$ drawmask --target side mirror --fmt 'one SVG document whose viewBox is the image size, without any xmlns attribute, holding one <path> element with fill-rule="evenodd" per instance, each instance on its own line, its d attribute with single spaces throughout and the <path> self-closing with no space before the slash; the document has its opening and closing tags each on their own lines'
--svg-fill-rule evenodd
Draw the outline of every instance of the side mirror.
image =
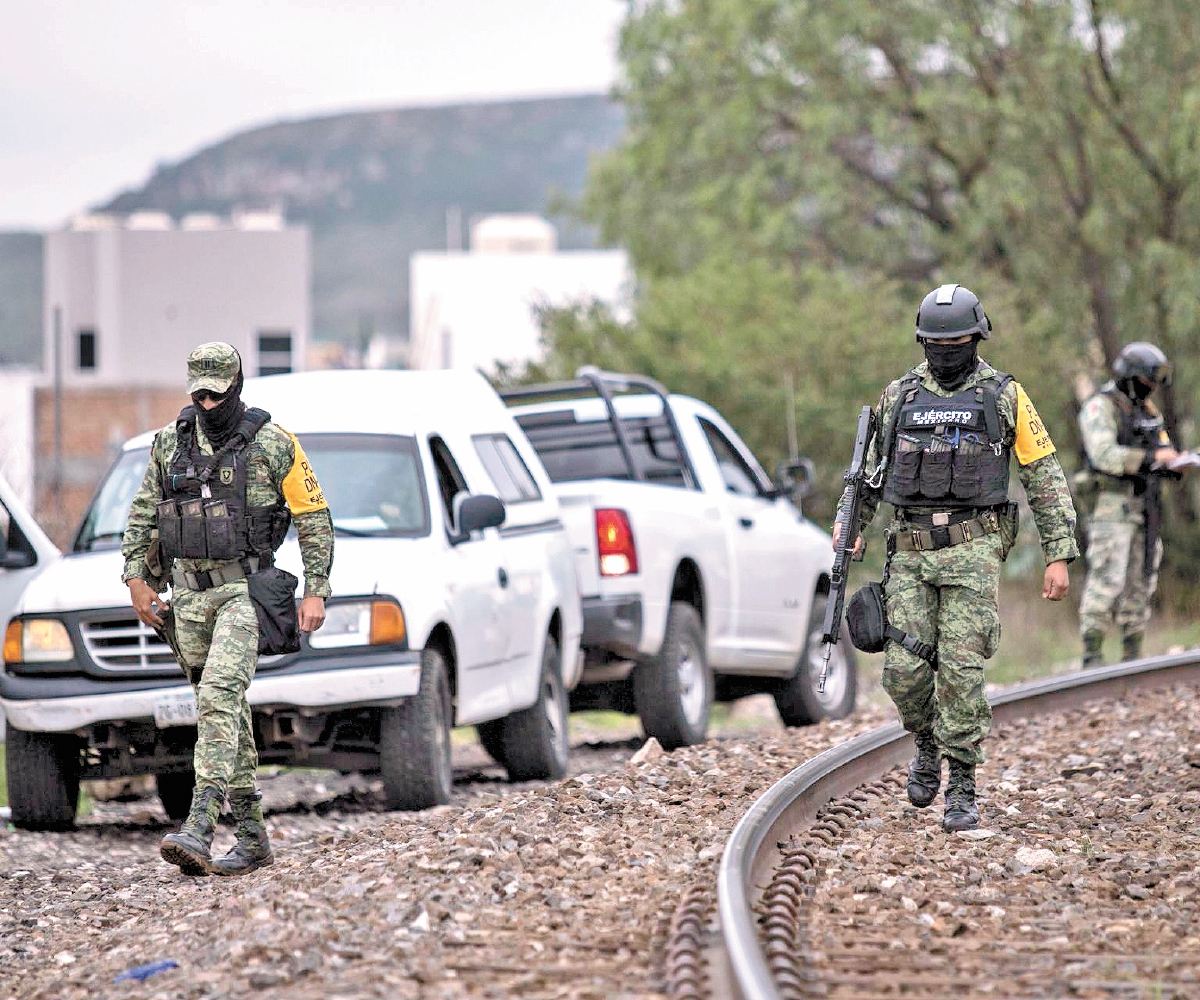
<svg viewBox="0 0 1200 1000">
<path fill-rule="evenodd" d="M 808 458 L 801 458 L 780 463 L 776 471 L 776 480 L 782 492 L 790 496 L 794 501 L 798 501 L 812 493 L 816 478 L 816 471 L 814 462 Z"/>
<path fill-rule="evenodd" d="M 0 569 L 9 569 L 14 570 L 27 568 L 36 564 L 36 557 L 32 552 L 22 549 L 8 549 L 0 555 Z"/>
<path fill-rule="evenodd" d="M 466 540 L 472 532 L 491 527 L 498 527 L 503 524 L 506 516 L 504 504 L 498 497 L 485 494 L 472 495 L 463 493 L 456 497 L 453 505 L 455 526 L 459 534 L 452 540 L 456 543 Z"/>
</svg>

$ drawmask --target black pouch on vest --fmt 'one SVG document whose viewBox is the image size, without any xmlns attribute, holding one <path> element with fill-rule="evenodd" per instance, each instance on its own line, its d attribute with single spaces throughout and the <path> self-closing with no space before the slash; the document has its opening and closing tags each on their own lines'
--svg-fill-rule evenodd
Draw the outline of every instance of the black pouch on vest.
<svg viewBox="0 0 1200 1000">
<path fill-rule="evenodd" d="M 948 449 L 943 451 L 927 451 L 923 454 L 920 469 L 920 487 L 921 495 L 927 498 L 942 498 L 950 492 L 954 451 Z"/>
<path fill-rule="evenodd" d="M 157 523 L 162 554 L 167 560 L 180 557 L 182 553 L 181 519 L 177 503 L 173 500 L 163 500 L 156 505 Z"/>
<path fill-rule="evenodd" d="M 207 504 L 204 509 L 206 525 L 208 558 L 225 561 L 236 559 L 239 554 L 235 529 L 235 519 L 229 515 L 225 500 L 217 500 Z"/>
<path fill-rule="evenodd" d="M 970 451 L 963 446 L 954 452 L 952 493 L 955 498 L 968 501 L 980 495 L 983 491 L 982 481 L 985 463 L 985 453 L 980 450 Z"/>
<path fill-rule="evenodd" d="M 877 653 L 883 651 L 886 641 L 886 615 L 883 589 L 880 583 L 872 581 L 855 592 L 851 597 L 846 610 L 846 620 L 852 643 L 856 648 L 865 652 Z"/>
<path fill-rule="evenodd" d="M 259 626 L 258 655 L 274 655 L 297 652 L 300 648 L 297 608 L 295 594 L 299 581 L 297 577 L 277 567 L 272 567 L 247 577 L 249 596 L 254 604 Z"/>
<path fill-rule="evenodd" d="M 181 522 L 181 556 L 190 559 L 202 559 L 208 556 L 203 505 L 202 500 L 188 500 L 181 504 L 182 517 Z"/>
<path fill-rule="evenodd" d="M 923 450 L 919 442 L 901 434 L 898 439 L 890 477 L 895 487 L 902 496 L 914 496 L 918 491 Z"/>
</svg>

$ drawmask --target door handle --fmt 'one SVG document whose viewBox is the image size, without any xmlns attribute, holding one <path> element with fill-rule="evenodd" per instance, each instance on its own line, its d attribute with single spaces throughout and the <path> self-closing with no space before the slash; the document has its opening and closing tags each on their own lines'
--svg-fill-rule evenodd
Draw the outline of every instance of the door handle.
<svg viewBox="0 0 1200 1000">
<path fill-rule="evenodd" d="M 498 569 L 497 575 L 499 586 L 502 588 L 506 588 L 509 581 L 508 575 L 505 569 L 502 567 Z"/>
<path fill-rule="evenodd" d="M 739 523 L 742 528 L 747 529 L 753 528 L 754 520 L 749 517 L 741 516 L 743 517 L 739 517 Z"/>
</svg>

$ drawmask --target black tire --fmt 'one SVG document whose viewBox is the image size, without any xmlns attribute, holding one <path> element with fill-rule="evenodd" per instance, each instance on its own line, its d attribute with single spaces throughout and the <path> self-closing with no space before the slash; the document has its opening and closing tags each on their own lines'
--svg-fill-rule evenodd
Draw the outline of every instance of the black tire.
<svg viewBox="0 0 1200 1000">
<path fill-rule="evenodd" d="M 79 737 L 67 734 L 28 732 L 10 727 L 6 730 L 7 786 L 12 822 L 15 826 L 29 830 L 64 830 L 74 826 L 79 796 L 81 766 Z"/>
<path fill-rule="evenodd" d="M 189 814 L 195 782 L 194 770 L 157 774 L 155 778 L 158 796 L 165 812 L 170 819 L 177 822 L 184 820 Z"/>
<path fill-rule="evenodd" d="M 785 725 L 791 727 L 810 725 L 825 719 L 846 718 L 854 709 L 857 691 L 857 661 L 844 620 L 838 640 L 832 650 L 825 691 L 819 694 L 817 690 L 823 657 L 822 633 L 828 597 L 818 593 L 814 598 L 809 620 L 807 639 L 794 675 L 773 693 L 779 715 Z"/>
<path fill-rule="evenodd" d="M 505 766 L 506 762 L 504 747 L 504 718 L 482 723 L 476 725 L 479 742 L 484 749 L 498 765 Z"/>
<path fill-rule="evenodd" d="M 421 810 L 447 803 L 451 797 L 452 781 L 450 732 L 453 720 L 453 708 L 445 660 L 441 652 L 427 647 L 422 653 L 421 677 L 418 693 L 399 706 L 382 709 L 380 721 L 380 768 L 386 808 L 390 810 Z"/>
<path fill-rule="evenodd" d="M 662 646 L 658 655 L 650 660 L 639 662 L 633 673 L 635 706 L 646 735 L 654 737 L 668 750 L 704 742 L 715 687 L 712 673 L 707 664 L 705 636 L 702 621 L 694 606 L 677 600 L 671 604 Z"/>
<path fill-rule="evenodd" d="M 569 766 L 568 699 L 561 675 L 561 656 L 558 642 L 552 634 L 548 634 L 544 645 L 537 699 L 534 704 L 502 719 L 503 762 L 511 781 L 555 779 L 565 775 Z"/>
</svg>

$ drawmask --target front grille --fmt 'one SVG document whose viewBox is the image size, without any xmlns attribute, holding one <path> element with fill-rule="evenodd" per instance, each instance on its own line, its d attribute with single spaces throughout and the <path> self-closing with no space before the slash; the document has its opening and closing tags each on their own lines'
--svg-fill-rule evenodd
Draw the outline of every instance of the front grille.
<svg viewBox="0 0 1200 1000">
<path fill-rule="evenodd" d="M 176 660 L 170 649 L 153 630 L 135 617 L 112 620 L 86 620 L 81 623 L 80 630 L 87 653 L 99 668 L 112 671 L 161 671 L 164 667 L 175 666 Z"/>
</svg>

